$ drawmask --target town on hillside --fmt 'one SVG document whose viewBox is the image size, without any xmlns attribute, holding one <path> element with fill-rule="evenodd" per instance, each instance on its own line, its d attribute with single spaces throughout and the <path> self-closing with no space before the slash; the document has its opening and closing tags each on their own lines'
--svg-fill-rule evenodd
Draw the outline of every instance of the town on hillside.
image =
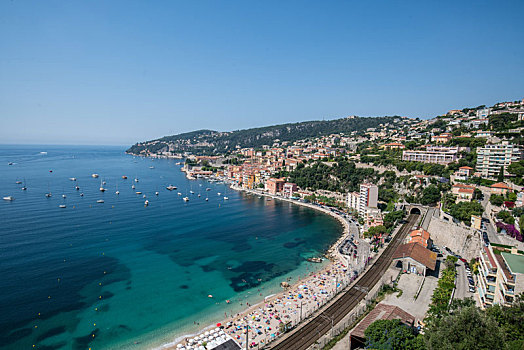
<svg viewBox="0 0 524 350">
<path fill-rule="evenodd" d="M 393 264 L 383 275 L 383 286 L 373 294 L 378 305 L 371 311 L 359 313 L 358 326 L 348 331 L 342 327 L 316 342 L 321 345 L 332 342 L 335 334 L 344 334 L 339 340 L 353 348 L 372 344 L 372 329 L 379 320 L 408 325 L 428 334 L 436 334 L 440 318 L 452 314 L 454 309 L 474 305 L 488 313 L 481 317 L 490 317 L 491 306 L 512 306 L 519 302 L 524 286 L 524 100 L 498 103 L 493 106 L 458 109 L 428 120 L 403 117 L 363 118 L 352 116 L 331 122 L 309 122 L 226 133 L 221 133 L 208 130 L 178 135 L 136 144 L 127 152 L 141 156 L 185 159 L 182 169 L 190 179 L 201 178 L 219 179 L 230 184 L 232 188 L 255 194 L 312 205 L 342 214 L 358 227 L 357 236 L 366 246 L 370 259 L 387 253 Z M 352 238 L 341 244 L 340 252 L 347 260 L 347 266 L 353 266 L 357 248 Z M 403 234 L 401 241 L 389 254 L 386 248 L 394 235 Z M 398 228 L 412 218 L 411 214 L 417 214 L 417 220 L 405 234 Z M 405 348 L 416 348 L 416 336 L 408 336 L 405 341 L 414 343 Z M 239 141 L 240 134 L 253 141 L 251 145 Z M 442 339 L 435 336 L 434 340 L 436 345 Z M 311 127 L 317 134 L 312 136 Z"/>
</svg>

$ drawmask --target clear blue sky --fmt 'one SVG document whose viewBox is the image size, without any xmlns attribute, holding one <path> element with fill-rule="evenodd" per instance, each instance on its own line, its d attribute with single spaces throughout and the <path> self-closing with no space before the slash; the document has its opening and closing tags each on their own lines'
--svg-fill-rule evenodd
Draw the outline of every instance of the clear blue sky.
<svg viewBox="0 0 524 350">
<path fill-rule="evenodd" d="M 396 115 L 426 117 L 443 113 L 450 109 L 524 98 L 524 1 L 265 1 L 45 1 L 0 1 L 0 143 L 109 144 L 127 144 L 196 129 L 230 130 L 281 123 L 356 115 L 367 116 Z"/>
</svg>

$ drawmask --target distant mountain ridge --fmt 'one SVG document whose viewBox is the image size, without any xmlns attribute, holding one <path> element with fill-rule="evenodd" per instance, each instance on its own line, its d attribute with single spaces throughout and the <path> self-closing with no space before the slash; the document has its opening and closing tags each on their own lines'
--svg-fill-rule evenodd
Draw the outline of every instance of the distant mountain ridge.
<svg viewBox="0 0 524 350">
<path fill-rule="evenodd" d="M 225 132 L 221 132 L 210 130 L 199 130 L 175 135 L 167 136 L 154 140 L 138 143 L 130 147 L 126 152 L 133 154 L 150 154 L 170 151 L 175 153 L 188 152 L 195 154 L 222 154 L 233 150 L 238 146 L 242 148 L 252 147 L 257 148 L 266 145 L 272 145 L 275 140 L 291 142 L 307 138 L 339 133 L 346 133 L 357 132 L 386 125 L 393 127 L 400 126 L 401 122 L 409 118 L 396 116 L 376 117 L 359 117 L 355 116 L 331 120 L 319 121 L 310 121 L 284 124 Z"/>
</svg>

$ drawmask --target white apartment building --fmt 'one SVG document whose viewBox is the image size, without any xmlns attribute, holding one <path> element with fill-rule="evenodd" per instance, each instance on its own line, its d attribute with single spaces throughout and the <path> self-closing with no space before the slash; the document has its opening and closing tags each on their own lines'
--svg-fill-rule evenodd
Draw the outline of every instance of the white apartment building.
<svg viewBox="0 0 524 350">
<path fill-rule="evenodd" d="M 524 291 L 524 255 L 517 254 L 516 249 L 511 252 L 494 252 L 492 246 L 482 248 L 480 252 L 478 282 L 477 292 L 484 307 L 498 304 L 510 306 L 518 295 Z"/>
<path fill-rule="evenodd" d="M 477 148 L 477 171 L 481 173 L 485 177 L 496 177 L 500 171 L 501 168 L 503 167 L 506 174 L 507 168 L 511 163 L 524 159 L 524 151 L 522 147 L 514 144 L 510 144 L 508 141 L 504 141 L 498 144 L 487 145 Z"/>
<path fill-rule="evenodd" d="M 348 208 L 358 211 L 360 206 L 359 204 L 360 200 L 360 193 L 358 192 L 350 192 L 349 194 L 348 192 L 347 204 Z"/>
<path fill-rule="evenodd" d="M 446 165 L 450 163 L 454 162 L 458 160 L 458 154 L 459 150 L 458 147 L 429 147 L 424 151 L 408 150 L 404 150 L 403 153 L 402 160 L 407 161 L 413 161 L 427 163 L 431 163 L 442 164 Z"/>
<path fill-rule="evenodd" d="M 358 210 L 360 216 L 365 218 L 366 214 L 366 207 L 376 208 L 378 203 L 378 188 L 375 184 L 365 183 L 360 185 L 359 209 Z"/>
</svg>

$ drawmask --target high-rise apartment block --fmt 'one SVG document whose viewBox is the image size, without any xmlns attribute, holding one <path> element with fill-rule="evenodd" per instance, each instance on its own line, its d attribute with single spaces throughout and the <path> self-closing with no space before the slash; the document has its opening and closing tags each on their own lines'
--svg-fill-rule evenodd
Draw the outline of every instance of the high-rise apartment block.
<svg viewBox="0 0 524 350">
<path fill-rule="evenodd" d="M 504 172 L 507 173 L 507 168 L 512 162 L 516 162 L 524 158 L 524 150 L 521 146 L 504 141 L 498 144 L 487 145 L 477 148 L 477 163 L 476 168 L 478 172 L 480 172 L 483 177 L 496 177 L 502 168 L 504 168 Z"/>
<path fill-rule="evenodd" d="M 378 187 L 373 184 L 365 183 L 360 185 L 359 209 L 358 210 L 360 216 L 364 217 L 366 213 L 366 207 L 376 208 L 378 203 Z"/>
</svg>

